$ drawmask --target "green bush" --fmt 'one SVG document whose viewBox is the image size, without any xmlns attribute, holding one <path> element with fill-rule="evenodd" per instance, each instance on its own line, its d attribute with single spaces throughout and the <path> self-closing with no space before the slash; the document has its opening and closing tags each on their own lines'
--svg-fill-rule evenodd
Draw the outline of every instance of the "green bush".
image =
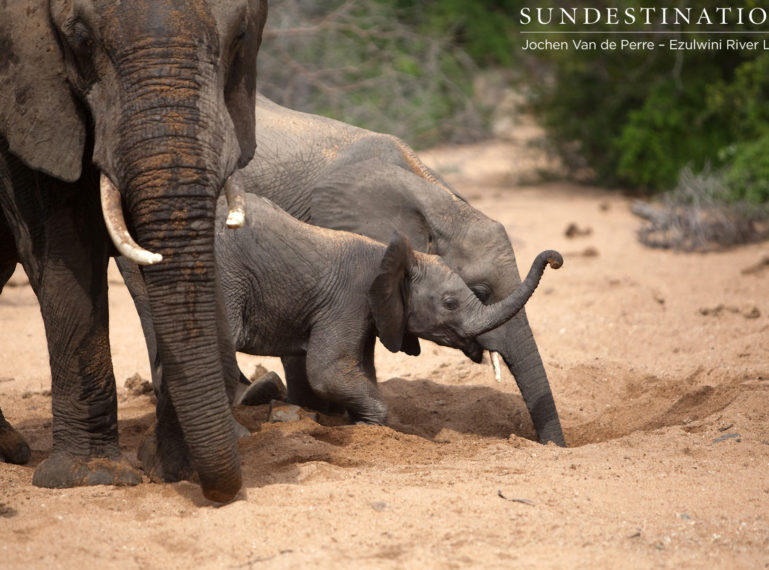
<svg viewBox="0 0 769 570">
<path fill-rule="evenodd" d="M 697 171 L 708 165 L 723 172 L 734 200 L 769 201 L 769 159 L 766 152 L 769 147 L 769 54 L 761 50 L 730 50 L 680 51 L 658 48 L 652 51 L 554 50 L 527 55 L 525 60 L 533 110 L 547 131 L 549 138 L 568 166 L 593 169 L 595 182 L 608 186 L 620 186 L 656 192 L 674 188 L 681 170 L 687 166 Z M 686 39 L 711 40 L 710 36 L 696 34 L 697 27 L 684 25 L 680 29 Z M 562 36 L 550 25 L 548 39 L 569 41 L 573 36 Z M 639 5 L 629 0 L 618 0 L 613 4 L 620 8 Z M 659 36 L 636 34 L 633 39 L 659 41 Z M 650 29 L 636 24 L 622 29 L 639 32 Z M 707 0 L 698 7 L 716 7 L 716 1 Z M 543 5 L 557 7 L 559 2 L 552 1 Z"/>
<path fill-rule="evenodd" d="M 465 50 L 479 66 L 512 64 L 514 51 L 512 38 L 513 24 L 513 15 L 522 4 L 517 0 L 416 0 L 396 0 L 401 20 L 416 24 L 420 32 L 429 36 L 440 34 L 453 33 L 454 43 Z"/>
<path fill-rule="evenodd" d="M 724 180 L 729 189 L 731 200 L 744 200 L 750 203 L 769 203 L 769 133 L 757 139 L 737 144 L 730 149 L 731 153 L 729 164 L 724 173 Z"/>
<path fill-rule="evenodd" d="M 689 166 L 698 170 L 704 168 L 706 164 L 720 165 L 717 154 L 728 134 L 718 120 L 708 113 L 702 94 L 706 87 L 701 77 L 698 81 L 689 81 L 684 88 L 680 88 L 671 80 L 659 82 L 647 95 L 642 107 L 629 112 L 625 123 L 618 138 L 615 142 L 618 154 L 617 173 L 623 182 L 634 187 L 665 191 L 675 185 L 682 167 Z"/>
</svg>

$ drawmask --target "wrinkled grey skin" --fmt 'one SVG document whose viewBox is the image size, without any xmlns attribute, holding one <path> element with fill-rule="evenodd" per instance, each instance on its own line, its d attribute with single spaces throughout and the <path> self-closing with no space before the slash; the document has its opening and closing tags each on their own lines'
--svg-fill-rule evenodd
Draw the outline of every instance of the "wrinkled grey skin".
<svg viewBox="0 0 769 570">
<path fill-rule="evenodd" d="M 229 175 L 252 158 L 254 149 L 255 60 L 266 15 L 266 3 L 259 0 L 49 0 L 7 0 L 0 3 L 0 283 L 4 285 L 17 261 L 22 263 L 40 303 L 48 342 L 52 377 L 53 443 L 52 455 L 35 470 L 33 484 L 49 487 L 101 484 L 137 484 L 142 477 L 122 459 L 118 443 L 116 390 L 109 349 L 106 269 L 113 247 L 106 233 L 99 202 L 99 176 L 106 175 L 120 191 L 126 222 L 141 246 L 163 255 L 163 262 L 142 269 L 167 383 L 159 399 L 157 430 L 144 444 L 139 456 L 150 476 L 174 480 L 197 472 L 205 497 L 221 502 L 233 498 L 242 484 L 225 380 L 237 372 L 231 344 L 220 324 L 222 311 L 214 258 L 214 220 L 216 199 Z M 0 460 L 22 463 L 29 458 L 28 446 L 0 413 Z"/>
<path fill-rule="evenodd" d="M 527 279 L 506 299 L 494 305 L 483 305 L 457 274 L 451 272 L 438 256 L 414 252 L 402 234 L 394 233 L 388 246 L 357 234 L 330 230 L 300 222 L 264 198 L 248 194 L 246 227 L 233 231 L 224 227 L 226 204 L 220 199 L 217 218 L 216 255 L 229 325 L 236 350 L 255 355 L 303 357 L 306 362 L 306 379 L 313 393 L 304 395 L 345 408 L 353 421 L 383 425 L 388 411 L 375 383 L 374 348 L 376 335 L 390 351 L 419 354 L 419 337 L 459 349 L 477 359 L 483 353 L 476 336 L 513 317 L 533 293 L 548 262 L 557 269 L 562 261 L 558 252 L 548 251 L 539 255 Z M 155 347 L 148 341 L 150 354 L 155 354 Z"/>
<path fill-rule="evenodd" d="M 256 111 L 258 148 L 254 160 L 242 171 L 247 191 L 268 197 L 295 217 L 315 225 L 354 232 L 387 242 L 395 229 L 404 234 L 416 250 L 439 255 L 450 269 L 457 273 L 484 303 L 494 303 L 508 296 L 521 283 L 512 246 L 503 226 L 472 207 L 415 156 L 412 150 L 397 138 L 364 130 L 336 121 L 283 108 L 258 95 Z M 511 321 L 477 339 L 484 349 L 500 352 L 515 379 L 530 413 L 540 442 L 565 443 L 557 411 L 546 373 L 526 315 L 523 309 Z M 301 357 L 283 358 L 290 400 L 308 390 L 300 387 L 304 368 Z"/>
</svg>

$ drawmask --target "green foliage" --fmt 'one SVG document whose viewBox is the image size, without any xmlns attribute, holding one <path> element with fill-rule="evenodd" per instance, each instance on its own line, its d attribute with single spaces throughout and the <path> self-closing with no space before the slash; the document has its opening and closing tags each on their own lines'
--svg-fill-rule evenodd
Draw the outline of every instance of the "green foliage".
<svg viewBox="0 0 769 570">
<path fill-rule="evenodd" d="M 631 186 L 661 190 L 674 185 L 683 166 L 688 165 L 696 169 L 702 169 L 708 162 L 718 166 L 714 152 L 720 148 L 726 135 L 723 126 L 708 113 L 702 95 L 707 84 L 698 77 L 679 89 L 672 80 L 659 82 L 647 95 L 642 106 L 629 112 L 618 137 L 614 142 L 618 152 L 617 174 Z"/>
<path fill-rule="evenodd" d="M 401 19 L 412 22 L 416 21 L 420 32 L 429 35 L 444 34 L 448 31 L 453 33 L 455 43 L 461 47 L 480 65 L 508 65 L 512 63 L 514 50 L 512 41 L 513 15 L 520 2 L 511 0 L 429 0 L 425 1 L 405 0 L 398 0 L 397 4 L 400 9 Z"/>
<path fill-rule="evenodd" d="M 545 51 L 526 56 L 533 107 L 568 166 L 591 168 L 598 183 L 662 192 L 675 186 L 680 170 L 687 166 L 699 171 L 708 164 L 723 170 L 733 200 L 769 201 L 769 157 L 769 82 L 769 54 L 760 50 L 697 50 L 678 51 L 657 47 L 653 51 L 605 50 L 585 51 L 581 50 Z M 554 26 L 545 26 L 549 39 L 570 41 L 572 36 L 558 36 Z M 678 39 L 705 41 L 713 36 L 688 33 Z M 659 36 L 636 34 L 632 39 L 662 41 Z M 649 27 L 636 24 L 621 27 L 633 31 L 649 31 Z M 612 6 L 639 6 L 638 2 L 617 0 Z M 680 32 L 693 32 L 698 27 L 681 25 Z M 697 8 L 718 6 L 715 1 L 707 0 Z M 557 1 L 544 6 L 557 6 Z"/>
<path fill-rule="evenodd" d="M 478 68 L 451 32 L 432 28 L 432 17 L 439 12 L 440 2 L 428 3 L 426 7 L 402 0 L 370 0 L 362 1 L 326 0 L 310 3 L 299 0 L 272 0 L 269 19 L 259 57 L 259 90 L 280 104 L 299 110 L 327 115 L 346 122 L 377 131 L 391 133 L 418 147 L 449 141 L 466 141 L 480 138 L 486 134 L 483 111 L 474 103 L 472 79 Z"/>
<path fill-rule="evenodd" d="M 725 182 L 730 190 L 730 199 L 735 200 L 744 200 L 750 203 L 769 203 L 769 134 L 766 134 L 757 139 L 737 144 L 730 149 L 732 154 L 729 165 L 724 174 Z"/>
</svg>

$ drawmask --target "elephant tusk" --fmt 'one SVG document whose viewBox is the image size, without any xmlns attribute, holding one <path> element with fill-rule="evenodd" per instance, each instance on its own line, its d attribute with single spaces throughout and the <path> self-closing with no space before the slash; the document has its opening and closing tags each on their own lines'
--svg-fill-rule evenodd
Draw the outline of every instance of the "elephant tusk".
<svg viewBox="0 0 769 570">
<path fill-rule="evenodd" d="M 495 381 L 500 382 L 501 380 L 501 369 L 499 359 L 499 353 L 495 351 L 490 351 L 491 361 L 492 366 L 494 373 Z"/>
<path fill-rule="evenodd" d="M 233 173 L 225 183 L 224 189 L 228 205 L 228 215 L 226 221 L 227 228 L 234 229 L 242 227 L 245 223 L 245 192 L 243 187 L 237 174 Z"/>
<path fill-rule="evenodd" d="M 100 188 L 102 211 L 108 233 L 119 253 L 139 265 L 150 265 L 160 262 L 163 258 L 161 254 L 151 252 L 138 245 L 131 236 L 126 226 L 121 205 L 121 197 L 119 191 L 107 176 L 102 173 L 100 180 Z"/>
</svg>

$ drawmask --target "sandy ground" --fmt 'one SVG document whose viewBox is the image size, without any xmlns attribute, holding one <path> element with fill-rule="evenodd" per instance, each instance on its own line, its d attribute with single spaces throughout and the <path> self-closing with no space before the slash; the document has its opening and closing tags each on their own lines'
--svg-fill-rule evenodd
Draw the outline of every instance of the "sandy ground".
<svg viewBox="0 0 769 570">
<path fill-rule="evenodd" d="M 285 568 L 542 567 L 565 568 L 765 568 L 769 562 L 769 264 L 743 274 L 769 253 L 769 244 L 745 246 L 725 253 L 686 255 L 643 248 L 633 235 L 639 223 L 629 212 L 629 200 L 615 193 L 558 183 L 526 187 L 517 184 L 532 178 L 510 143 L 492 142 L 465 148 L 434 150 L 424 155 L 479 208 L 506 224 L 523 268 L 544 248 L 562 250 L 566 265 L 558 272 L 548 270 L 528 309 L 561 416 L 569 448 L 538 445 L 515 382 L 507 374 L 497 383 L 488 364 L 474 365 L 457 352 L 423 343 L 423 355 L 415 358 L 377 350 L 379 379 L 392 411 L 388 427 L 322 425 L 309 419 L 285 423 L 266 423 L 266 406 L 235 411 L 254 435 L 239 442 L 246 488 L 242 498 L 221 508 L 206 502 L 193 483 L 47 490 L 31 486 L 32 471 L 51 451 L 49 373 L 39 310 L 21 275 L 0 296 L 0 385 L 4 413 L 32 444 L 32 461 L 26 466 L 0 465 L 0 568 Z M 115 272 L 111 276 L 112 346 L 120 393 L 120 434 L 127 458 L 134 462 L 138 439 L 154 417 L 151 401 L 122 387 L 134 373 L 149 377 L 140 328 L 125 288 Z M 241 357 L 247 375 L 259 364 L 280 370 L 275 359 Z M 572 222 L 590 235 L 569 239 L 563 233 Z"/>
</svg>

